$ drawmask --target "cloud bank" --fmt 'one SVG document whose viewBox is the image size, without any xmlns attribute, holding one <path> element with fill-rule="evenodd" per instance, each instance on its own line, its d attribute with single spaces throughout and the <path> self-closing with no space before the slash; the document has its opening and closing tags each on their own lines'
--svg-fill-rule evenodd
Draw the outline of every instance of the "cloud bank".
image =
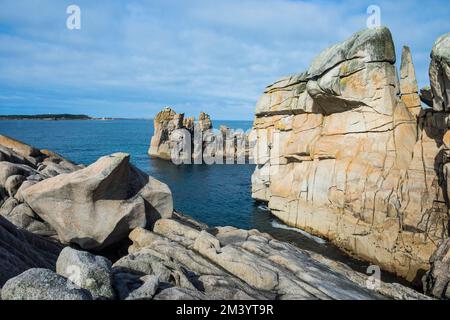
<svg viewBox="0 0 450 320">
<path fill-rule="evenodd" d="M 152 117 L 164 106 L 169 105 L 192 116 L 206 110 L 215 119 L 252 119 L 255 104 L 264 87 L 280 77 L 307 69 L 313 57 L 325 48 L 366 27 L 366 8 L 373 3 L 381 8 L 382 24 L 388 26 L 393 33 L 399 59 L 402 45 L 406 44 L 411 47 L 419 84 L 423 86 L 428 84 L 429 53 L 436 37 L 450 31 L 450 6 L 447 0 L 433 1 L 364 1 L 213 0 L 117 1 L 1 0 L 0 8 L 0 114 L 68 113 L 84 113 L 95 116 L 134 117 Z M 76 3 L 81 9 L 81 30 L 67 30 L 66 25 L 66 7 Z"/>
</svg>

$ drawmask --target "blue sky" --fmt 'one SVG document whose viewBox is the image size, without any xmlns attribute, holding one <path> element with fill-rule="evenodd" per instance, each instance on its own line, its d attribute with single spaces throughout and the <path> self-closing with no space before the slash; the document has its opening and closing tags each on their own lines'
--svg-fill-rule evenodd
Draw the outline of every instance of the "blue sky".
<svg viewBox="0 0 450 320">
<path fill-rule="evenodd" d="M 134 117 L 152 117 L 167 104 L 179 111 L 194 116 L 203 110 L 216 119 L 252 120 L 257 99 L 266 86 L 280 77 L 306 70 L 313 57 L 326 47 L 343 40 L 366 26 L 366 8 L 373 4 L 380 6 L 382 24 L 388 26 L 393 34 L 399 61 L 402 44 L 410 45 L 420 87 L 428 84 L 428 66 L 431 47 L 438 36 L 450 31 L 450 4 L 448 0 L 436 1 L 306 1 L 272 0 L 200 0 L 128 1 L 0 0 L 0 114 L 83 113 L 95 116 Z M 66 25 L 66 7 L 76 3 L 81 9 L 81 30 L 67 30 Z"/>
</svg>

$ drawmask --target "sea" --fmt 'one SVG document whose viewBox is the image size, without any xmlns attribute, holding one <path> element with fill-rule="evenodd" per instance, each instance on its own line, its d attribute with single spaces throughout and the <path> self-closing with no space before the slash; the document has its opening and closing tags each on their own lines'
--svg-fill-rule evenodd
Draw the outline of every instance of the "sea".
<svg viewBox="0 0 450 320">
<path fill-rule="evenodd" d="M 252 164 L 216 165 L 176 165 L 169 161 L 150 158 L 147 153 L 153 132 L 153 120 L 124 120 L 65 120 L 59 121 L 37 120 L 0 120 L 0 134 L 9 136 L 41 149 L 49 149 L 77 163 L 88 165 L 96 161 L 99 157 L 117 152 L 129 153 L 133 164 L 148 174 L 167 184 L 172 191 L 176 210 L 212 227 L 223 226 L 233 226 L 246 229 L 256 229 L 270 234 L 277 239 L 291 243 L 301 248 L 321 254 L 331 259 L 340 261 L 361 272 L 366 273 L 369 264 L 352 258 L 327 241 L 297 229 L 287 226 L 273 216 L 265 205 L 254 201 L 251 196 L 251 176 L 255 168 Z M 252 121 L 214 121 L 213 126 L 217 129 L 221 125 L 246 131 L 252 127 Z M 407 283 L 389 273 L 382 273 L 382 279 L 389 282 Z"/>
</svg>

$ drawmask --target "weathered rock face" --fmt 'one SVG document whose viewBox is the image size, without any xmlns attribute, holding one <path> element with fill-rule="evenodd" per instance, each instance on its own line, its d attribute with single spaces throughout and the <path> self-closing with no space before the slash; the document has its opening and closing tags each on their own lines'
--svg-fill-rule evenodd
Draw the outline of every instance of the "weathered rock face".
<svg viewBox="0 0 450 320">
<path fill-rule="evenodd" d="M 132 228 L 149 226 L 158 218 L 171 216 L 173 209 L 172 196 L 168 186 L 146 175 L 129 163 L 129 154 L 118 153 L 108 156 L 102 157 L 95 163 L 84 169 L 68 174 L 62 174 L 39 182 L 23 190 L 22 195 L 25 201 L 38 215 L 55 229 L 60 240 L 65 243 L 74 243 L 85 249 L 102 249 L 126 237 Z"/>
<path fill-rule="evenodd" d="M 433 99 L 433 109 L 437 111 L 443 111 L 450 112 L 450 32 L 440 37 L 435 43 L 431 53 L 431 62 L 429 70 L 429 74 Z"/>
<path fill-rule="evenodd" d="M 405 47 L 402 58 L 401 81 L 396 74 L 394 45 L 389 30 L 384 27 L 360 31 L 346 41 L 322 52 L 313 62 L 308 71 L 282 79 L 269 86 L 257 104 L 253 135 L 257 142 L 254 152 L 254 158 L 257 165 L 252 181 L 254 199 L 266 201 L 273 214 L 288 224 L 325 237 L 345 250 L 410 280 L 417 280 L 429 267 L 429 259 L 439 243 L 448 236 L 448 197 L 443 171 L 442 140 L 447 128 L 447 113 L 421 110 L 410 52 Z"/>
</svg>

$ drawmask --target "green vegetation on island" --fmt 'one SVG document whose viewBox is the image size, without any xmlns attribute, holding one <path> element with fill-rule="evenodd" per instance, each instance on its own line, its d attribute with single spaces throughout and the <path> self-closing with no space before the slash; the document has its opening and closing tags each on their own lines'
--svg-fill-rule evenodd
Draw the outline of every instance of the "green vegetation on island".
<svg viewBox="0 0 450 320">
<path fill-rule="evenodd" d="M 86 115 L 80 114 L 82 115 L 66 114 L 41 114 L 37 115 L 0 115 L 0 120 L 88 120 L 92 119 L 92 118 Z"/>
</svg>

